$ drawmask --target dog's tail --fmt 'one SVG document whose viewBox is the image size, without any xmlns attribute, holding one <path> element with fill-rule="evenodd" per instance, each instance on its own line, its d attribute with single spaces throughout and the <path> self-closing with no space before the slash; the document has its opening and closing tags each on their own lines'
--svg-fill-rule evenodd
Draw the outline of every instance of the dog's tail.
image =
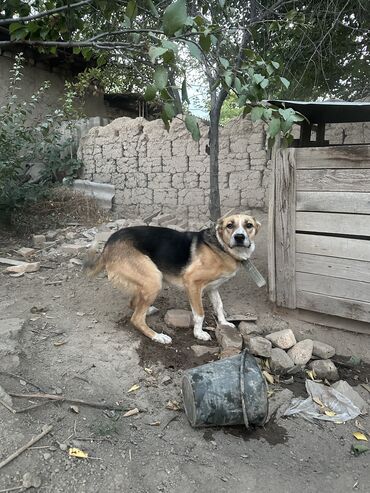
<svg viewBox="0 0 370 493">
<path fill-rule="evenodd" d="M 89 277 L 93 277 L 99 274 L 105 267 L 106 262 L 105 261 L 104 251 L 99 255 L 95 250 L 91 250 L 88 254 L 86 259 L 83 265 L 83 269 Z"/>
</svg>

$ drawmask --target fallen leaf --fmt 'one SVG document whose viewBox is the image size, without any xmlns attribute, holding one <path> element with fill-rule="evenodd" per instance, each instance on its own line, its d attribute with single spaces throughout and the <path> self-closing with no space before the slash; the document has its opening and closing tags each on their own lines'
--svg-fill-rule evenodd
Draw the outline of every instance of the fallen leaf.
<svg viewBox="0 0 370 493">
<path fill-rule="evenodd" d="M 334 411 L 330 410 L 326 410 L 325 409 L 324 414 L 331 417 L 336 416 L 336 413 Z"/>
<path fill-rule="evenodd" d="M 353 436 L 358 440 L 363 441 L 368 441 L 368 439 L 364 433 L 358 432 L 353 432 Z"/>
<path fill-rule="evenodd" d="M 268 382 L 268 383 L 273 384 L 274 384 L 274 379 L 273 375 L 272 375 L 268 372 L 265 370 L 262 371 L 262 372 L 265 378 Z"/>
<path fill-rule="evenodd" d="M 144 368 L 144 371 L 150 375 L 153 373 L 153 370 L 149 368 Z"/>
<path fill-rule="evenodd" d="M 76 405 L 71 405 L 70 408 L 71 411 L 77 414 L 79 414 L 79 407 Z"/>
<path fill-rule="evenodd" d="M 85 313 L 83 312 L 76 312 L 76 315 L 81 316 L 81 317 L 85 315 Z"/>
<path fill-rule="evenodd" d="M 160 421 L 157 421 L 149 423 L 150 426 L 160 426 L 161 422 L 160 424 Z"/>
<path fill-rule="evenodd" d="M 315 370 L 306 370 L 307 375 L 308 375 L 311 380 L 315 380 L 316 375 L 314 371 Z"/>
<path fill-rule="evenodd" d="M 133 416 L 139 414 L 139 409 L 137 408 L 133 408 L 135 409 L 132 409 L 126 412 L 123 416 L 124 417 L 128 417 Z"/>
<path fill-rule="evenodd" d="M 268 359 L 264 359 L 264 364 L 267 369 L 270 370 L 270 366 L 269 361 Z"/>
<path fill-rule="evenodd" d="M 88 453 L 81 450 L 77 448 L 70 448 L 69 451 L 69 456 L 73 457 L 82 458 L 88 458 Z"/>
<path fill-rule="evenodd" d="M 127 391 L 128 393 L 136 391 L 140 389 L 140 385 L 136 384 L 135 384 Z"/>
<path fill-rule="evenodd" d="M 166 408 L 167 409 L 175 411 L 179 411 L 181 409 L 179 404 L 178 402 L 174 400 L 172 402 L 171 400 L 167 402 Z"/>
<path fill-rule="evenodd" d="M 312 397 L 312 400 L 321 407 L 324 407 L 324 405 L 321 400 L 317 397 Z"/>
<path fill-rule="evenodd" d="M 355 456 L 357 456 L 363 453 L 365 453 L 369 451 L 369 449 L 367 446 L 360 444 L 353 444 L 351 448 L 351 449 Z"/>
<path fill-rule="evenodd" d="M 55 341 L 54 344 L 54 346 L 61 346 L 67 343 L 69 341 L 65 340 L 58 340 L 60 341 Z"/>
</svg>

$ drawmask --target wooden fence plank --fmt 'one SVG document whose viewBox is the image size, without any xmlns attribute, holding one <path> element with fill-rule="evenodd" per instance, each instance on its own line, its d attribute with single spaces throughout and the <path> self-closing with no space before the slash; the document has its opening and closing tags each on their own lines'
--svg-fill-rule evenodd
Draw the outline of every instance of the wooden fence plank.
<svg viewBox="0 0 370 493">
<path fill-rule="evenodd" d="M 292 148 L 288 149 L 279 149 L 276 154 L 275 193 L 275 240 L 276 284 L 276 303 L 280 306 L 296 309 L 296 304 L 295 297 L 296 293 L 295 282 L 295 230 L 296 232 L 295 217 L 296 200 L 295 151 L 297 149 Z"/>
<path fill-rule="evenodd" d="M 325 233 L 329 233 L 341 235 L 345 234 L 362 236 L 366 236 L 370 237 L 370 215 L 350 214 L 331 213 L 319 212 L 297 212 L 296 217 L 296 230 L 301 231 Z"/>
<path fill-rule="evenodd" d="M 331 168 L 370 168 L 370 145 L 345 145 L 343 146 L 313 147 L 305 148 L 297 148 L 296 159 L 298 169 Z"/>
<path fill-rule="evenodd" d="M 296 275 L 296 288 L 300 291 L 306 291 L 319 294 L 343 298 L 351 300 L 362 301 L 370 303 L 370 283 L 345 279 L 314 274 L 297 272 Z"/>
<path fill-rule="evenodd" d="M 368 192 L 370 189 L 370 169 L 320 169 L 310 170 L 302 169 L 297 171 L 297 191 L 323 191 L 336 192 L 340 191 L 359 192 Z"/>
<path fill-rule="evenodd" d="M 330 237 L 326 236 L 302 234 L 296 234 L 296 252 L 301 253 L 306 253 L 316 255 L 320 255 L 350 259 L 360 260 L 370 262 L 370 241 L 366 240 L 347 238 Z"/>
<path fill-rule="evenodd" d="M 279 152 L 280 140 L 279 136 L 277 136 L 272 152 L 272 167 L 269 186 L 270 186 L 269 195 L 268 220 L 268 243 L 267 247 L 268 251 L 268 288 L 269 298 L 271 302 L 276 302 L 276 278 L 275 237 L 275 196 L 276 192 L 275 187 L 276 165 L 277 153 Z"/>
<path fill-rule="evenodd" d="M 366 322 L 370 322 L 370 303 L 346 300 L 346 299 L 334 297 L 318 294 L 300 291 L 297 291 L 297 307 L 318 312 L 344 317 Z"/>
<path fill-rule="evenodd" d="M 328 212 L 339 212 L 361 214 L 370 214 L 370 193 L 336 192 L 305 192 L 299 191 L 297 194 L 297 211 Z"/>
<path fill-rule="evenodd" d="M 345 259 L 341 258 L 307 254 L 303 253 L 296 253 L 296 271 L 301 272 L 324 275 L 334 277 L 366 282 L 370 283 L 370 262 L 367 262 L 350 259 Z"/>
</svg>

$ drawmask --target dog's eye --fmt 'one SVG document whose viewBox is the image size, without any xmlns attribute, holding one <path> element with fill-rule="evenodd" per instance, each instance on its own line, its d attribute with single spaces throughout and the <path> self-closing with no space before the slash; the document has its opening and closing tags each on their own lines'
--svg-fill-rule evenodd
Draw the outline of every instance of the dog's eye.
<svg viewBox="0 0 370 493">
<path fill-rule="evenodd" d="M 228 223 L 226 227 L 229 229 L 232 229 L 233 227 L 233 223 L 229 223 L 229 225 Z"/>
<path fill-rule="evenodd" d="M 246 227 L 248 228 L 246 229 L 250 229 L 254 227 L 255 226 L 251 223 L 247 223 Z"/>
</svg>

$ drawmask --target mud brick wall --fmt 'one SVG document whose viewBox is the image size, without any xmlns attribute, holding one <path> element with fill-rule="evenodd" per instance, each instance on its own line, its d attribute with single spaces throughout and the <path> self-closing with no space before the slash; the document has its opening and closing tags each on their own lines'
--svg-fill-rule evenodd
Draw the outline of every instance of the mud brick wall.
<svg viewBox="0 0 370 493">
<path fill-rule="evenodd" d="M 208 140 L 208 128 L 206 124 L 200 123 L 202 137 L 198 143 L 193 141 L 182 120 L 176 118 L 168 133 L 159 119 L 149 122 L 143 119 L 118 118 L 106 126 L 91 129 L 87 135 L 80 140 L 79 156 L 84 162 L 84 178 L 98 182 L 105 182 L 114 184 L 116 188 L 115 205 L 116 210 L 125 214 L 146 215 L 156 210 L 175 213 L 190 219 L 204 219 L 208 218 L 209 184 L 209 157 L 206 151 Z M 220 144 L 220 188 L 222 208 L 226 210 L 234 207 L 247 208 L 266 208 L 269 170 L 267 156 L 265 149 L 265 134 L 261 125 L 253 124 L 248 120 L 236 119 L 221 129 Z"/>
</svg>

